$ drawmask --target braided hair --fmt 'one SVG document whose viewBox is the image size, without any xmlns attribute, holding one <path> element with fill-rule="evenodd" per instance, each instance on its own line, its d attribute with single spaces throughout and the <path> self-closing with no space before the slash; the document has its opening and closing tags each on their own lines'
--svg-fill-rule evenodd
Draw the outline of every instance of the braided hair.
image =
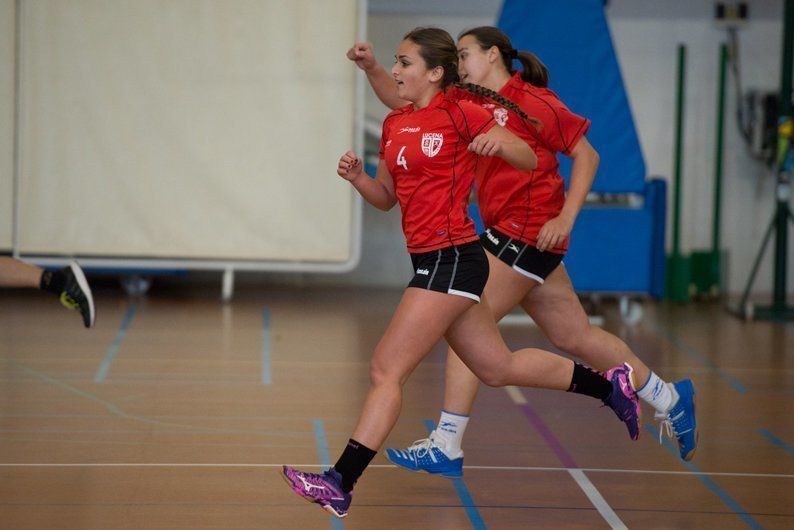
<svg viewBox="0 0 794 530">
<path fill-rule="evenodd" d="M 529 121 L 538 131 L 542 126 L 542 122 L 536 118 L 529 116 L 513 101 L 492 90 L 482 86 L 470 83 L 456 83 L 455 86 L 472 94 L 489 99 L 513 111 L 525 120 Z"/>
<path fill-rule="evenodd" d="M 482 86 L 469 83 L 461 83 L 458 74 L 458 57 L 457 46 L 449 33 L 442 29 L 434 27 L 420 27 L 414 29 L 404 36 L 404 40 L 410 40 L 421 48 L 419 52 L 429 69 L 441 66 L 444 70 L 444 74 L 441 80 L 441 87 L 444 91 L 450 86 L 454 86 L 478 96 L 490 99 L 508 109 L 512 110 L 525 120 L 530 121 L 538 130 L 541 126 L 541 121 L 526 114 L 516 103 L 492 90 Z"/>
</svg>

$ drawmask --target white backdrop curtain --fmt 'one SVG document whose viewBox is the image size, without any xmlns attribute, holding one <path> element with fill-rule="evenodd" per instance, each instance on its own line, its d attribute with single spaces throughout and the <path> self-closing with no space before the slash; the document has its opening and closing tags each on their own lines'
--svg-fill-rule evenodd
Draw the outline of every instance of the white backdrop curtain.
<svg viewBox="0 0 794 530">
<path fill-rule="evenodd" d="M 22 1 L 22 161 L 20 247 L 23 254 L 272 260 L 346 261 L 351 253 L 352 194 L 350 186 L 335 175 L 336 159 L 354 144 L 355 68 L 343 56 L 356 37 L 358 0 L 118 0 Z"/>
</svg>

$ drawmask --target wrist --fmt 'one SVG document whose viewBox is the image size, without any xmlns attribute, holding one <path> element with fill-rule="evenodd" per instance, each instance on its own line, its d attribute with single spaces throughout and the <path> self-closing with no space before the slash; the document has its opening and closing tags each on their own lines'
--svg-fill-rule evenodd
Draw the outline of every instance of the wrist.
<svg viewBox="0 0 794 530">
<path fill-rule="evenodd" d="M 364 173 L 363 170 L 356 175 L 351 178 L 350 178 L 347 180 L 351 183 L 350 184 L 355 186 L 356 183 Z"/>
</svg>

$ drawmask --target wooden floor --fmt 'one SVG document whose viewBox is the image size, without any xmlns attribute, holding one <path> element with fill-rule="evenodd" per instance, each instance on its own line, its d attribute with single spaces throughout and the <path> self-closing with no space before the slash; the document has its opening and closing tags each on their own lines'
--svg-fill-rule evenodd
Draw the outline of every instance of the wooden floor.
<svg viewBox="0 0 794 530">
<path fill-rule="evenodd" d="M 610 411 L 581 396 L 549 391 L 483 389 L 467 431 L 465 479 L 457 481 L 408 473 L 391 466 L 380 452 L 357 487 L 350 516 L 341 522 L 295 497 L 277 474 L 280 463 L 316 466 L 334 461 L 354 427 L 368 382 L 368 359 L 395 306 L 400 292 L 296 289 L 241 291 L 230 306 L 218 303 L 215 290 L 155 289 L 146 299 L 127 299 L 115 290 L 99 291 L 97 328 L 84 331 L 77 317 L 40 292 L 8 291 L 0 293 L 0 528 L 412 528 L 607 528 L 624 524 L 630 528 L 793 528 L 794 516 L 794 324 L 742 323 L 715 305 L 646 305 L 645 319 L 634 328 L 623 327 L 613 309 L 607 306 L 605 327 L 623 338 L 649 365 L 668 380 L 690 375 L 696 384 L 701 443 L 692 465 L 681 463 L 670 444 L 660 445 L 648 410 L 642 439 L 633 443 Z M 406 384 L 403 414 L 387 444 L 402 446 L 425 436 L 441 405 L 444 349 L 440 345 Z M 549 345 L 535 327 L 502 328 L 510 346 Z"/>
</svg>

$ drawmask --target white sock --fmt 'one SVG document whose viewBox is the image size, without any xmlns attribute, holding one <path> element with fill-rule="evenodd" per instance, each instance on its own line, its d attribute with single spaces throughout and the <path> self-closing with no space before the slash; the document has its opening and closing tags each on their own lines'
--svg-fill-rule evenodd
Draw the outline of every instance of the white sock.
<svg viewBox="0 0 794 530">
<path fill-rule="evenodd" d="M 638 396 L 644 401 L 653 407 L 658 413 L 665 414 L 674 406 L 678 398 L 677 393 L 671 384 L 667 383 L 660 378 L 653 372 L 651 371 L 648 379 L 637 392 Z"/>
<path fill-rule="evenodd" d="M 438 424 L 434 432 L 433 440 L 439 445 L 447 456 L 453 459 L 462 456 L 461 443 L 467 424 L 469 420 L 469 416 L 459 415 L 442 410 Z"/>
</svg>

